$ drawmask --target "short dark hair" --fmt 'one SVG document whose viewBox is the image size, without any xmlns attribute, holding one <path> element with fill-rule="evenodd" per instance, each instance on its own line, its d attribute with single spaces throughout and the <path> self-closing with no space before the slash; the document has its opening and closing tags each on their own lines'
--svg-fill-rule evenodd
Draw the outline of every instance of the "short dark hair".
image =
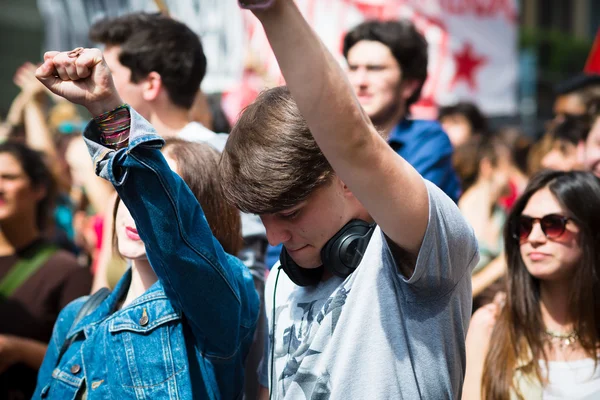
<svg viewBox="0 0 600 400">
<path fill-rule="evenodd" d="M 15 158 L 30 181 L 32 186 L 36 188 L 44 188 L 46 193 L 44 197 L 37 203 L 36 218 L 36 224 L 38 229 L 42 231 L 49 227 L 52 220 L 52 214 L 57 194 L 57 182 L 47 163 L 42 153 L 28 147 L 24 144 L 13 140 L 10 140 L 0 144 L 0 154 L 8 153 Z"/>
<path fill-rule="evenodd" d="M 330 182 L 334 173 L 332 168 L 315 141 L 306 123 L 289 91 L 286 87 L 278 87 L 262 92 L 253 103 L 244 110 L 228 138 L 221 160 L 222 182 L 227 199 L 242 211 L 259 214 L 275 213 L 292 207 L 305 200 L 318 188 Z"/>
<path fill-rule="evenodd" d="M 420 84 L 411 97 L 407 100 L 406 105 L 407 109 L 419 99 L 423 85 L 427 77 L 428 51 L 428 45 L 424 36 L 417 30 L 412 22 L 408 20 L 392 21 L 381 21 L 374 20 L 361 23 L 346 34 L 343 43 L 343 54 L 347 60 L 350 49 L 360 41 L 376 41 L 381 43 L 388 47 L 401 68 L 403 79 L 414 79 L 420 81 Z"/>
<path fill-rule="evenodd" d="M 438 115 L 438 120 L 441 121 L 446 117 L 451 116 L 460 115 L 465 117 L 471 126 L 473 134 L 485 134 L 489 133 L 489 129 L 487 119 L 478 107 L 474 103 L 463 101 L 452 105 L 440 107 Z"/>
<path fill-rule="evenodd" d="M 90 28 L 89 36 L 92 41 L 110 46 L 120 46 L 121 50 L 119 57 L 120 63 L 131 70 L 131 82 L 138 82 L 154 71 L 160 74 L 162 81 L 171 100 L 175 104 L 186 109 L 190 109 L 194 101 L 195 96 L 206 73 L 207 63 L 199 37 L 188 27 L 184 24 L 166 16 L 156 13 L 134 13 L 111 19 L 100 20 Z"/>
<path fill-rule="evenodd" d="M 594 86 L 600 86 L 600 74 L 595 74 L 581 73 L 564 80 L 557 84 L 554 89 L 557 95 L 562 95 L 569 94 L 581 91 Z"/>
<path fill-rule="evenodd" d="M 558 121 L 550 127 L 550 133 L 554 139 L 558 140 L 576 145 L 581 141 L 586 139 L 591 127 L 587 116 L 582 116 L 566 115 L 562 120 Z"/>
</svg>

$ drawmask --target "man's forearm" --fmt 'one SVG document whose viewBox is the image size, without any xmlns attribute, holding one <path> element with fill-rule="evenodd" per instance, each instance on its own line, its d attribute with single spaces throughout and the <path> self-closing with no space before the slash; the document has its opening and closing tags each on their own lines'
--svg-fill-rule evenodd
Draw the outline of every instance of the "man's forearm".
<svg viewBox="0 0 600 400">
<path fill-rule="evenodd" d="M 346 144 L 353 145 L 352 137 L 353 131 L 360 140 L 366 136 L 359 129 L 347 130 L 340 129 L 340 123 L 354 128 L 358 125 L 368 126 L 369 120 L 360 107 L 341 67 L 303 17 L 293 1 L 279 0 L 268 10 L 255 12 L 263 26 L 288 86 L 299 108 L 307 122 L 315 139 L 326 156 L 333 151 L 337 154 L 343 153 L 342 145 Z"/>
</svg>

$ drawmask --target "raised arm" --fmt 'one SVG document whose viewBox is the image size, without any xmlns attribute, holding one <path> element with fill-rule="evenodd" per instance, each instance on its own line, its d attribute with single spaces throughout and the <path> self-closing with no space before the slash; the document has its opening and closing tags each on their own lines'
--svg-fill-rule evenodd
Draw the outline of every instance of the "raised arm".
<svg viewBox="0 0 600 400">
<path fill-rule="evenodd" d="M 101 144 L 102 131 L 95 122 L 89 123 L 85 136 L 97 173 L 110 181 L 134 218 L 140 236 L 146 247 L 148 259 L 173 305 L 184 313 L 195 335 L 206 340 L 207 350 L 221 356 L 229 356 L 237 351 L 240 338 L 247 334 L 244 330 L 254 329 L 258 310 L 258 300 L 250 273 L 239 260 L 225 253 L 212 234 L 200 205 L 183 180 L 170 169 L 160 150 L 164 140 L 156 134 L 150 124 L 133 110 L 129 110 L 132 128 L 124 134 L 128 145 L 117 151 Z M 65 53 L 47 53 L 44 65 L 38 69 L 38 77 L 51 90 L 73 102 L 84 105 L 95 116 L 120 106 L 121 101 L 114 89 L 111 76 L 99 50 L 87 48 L 78 58 L 72 59 Z"/>
<path fill-rule="evenodd" d="M 393 151 L 378 133 L 361 107 L 342 69 L 305 20 L 292 0 L 261 1 L 245 0 L 245 3 L 270 5 L 262 9 L 253 11 L 262 24 L 272 47 L 287 84 L 317 143 L 337 174 L 361 202 L 381 228 L 392 241 L 413 255 L 418 253 L 428 222 L 428 194 L 423 180 L 413 167 Z"/>
<path fill-rule="evenodd" d="M 50 158 L 53 164 L 57 157 L 55 145 L 43 111 L 43 102 L 47 97 L 47 93 L 46 89 L 35 77 L 36 66 L 28 62 L 19 67 L 13 79 L 14 83 L 21 88 L 23 94 L 27 100 L 24 107 L 24 120 L 27 145 L 33 149 L 40 151 Z"/>
</svg>

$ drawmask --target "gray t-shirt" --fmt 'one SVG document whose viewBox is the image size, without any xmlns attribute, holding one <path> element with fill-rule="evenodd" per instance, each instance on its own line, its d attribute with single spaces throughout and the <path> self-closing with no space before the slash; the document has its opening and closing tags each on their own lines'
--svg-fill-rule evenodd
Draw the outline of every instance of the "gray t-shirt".
<svg viewBox="0 0 600 400">
<path fill-rule="evenodd" d="M 263 375 L 268 367 L 267 377 L 275 399 L 458 399 L 461 395 L 465 369 L 465 338 L 471 313 L 471 271 L 478 261 L 477 241 L 471 228 L 461 215 L 453 201 L 434 185 L 426 181 L 429 197 L 429 221 L 413 275 L 407 280 L 400 274 L 382 231 L 377 227 L 370 241 L 362 261 L 356 271 L 345 280 L 334 277 L 311 287 L 299 287 L 293 284 L 284 272 L 280 273 L 276 289 L 275 324 L 272 319 L 274 286 L 278 270 L 276 265 L 270 274 L 265 292 L 265 300 L 270 336 L 275 329 L 274 371 L 271 376 L 271 341 L 263 359 Z"/>
</svg>

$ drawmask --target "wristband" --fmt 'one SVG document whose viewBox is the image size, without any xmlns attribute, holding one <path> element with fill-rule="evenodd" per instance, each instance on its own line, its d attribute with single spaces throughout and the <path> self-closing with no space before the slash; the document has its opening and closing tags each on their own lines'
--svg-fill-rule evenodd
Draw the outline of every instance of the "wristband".
<svg viewBox="0 0 600 400">
<path fill-rule="evenodd" d="M 93 118 L 101 132 L 100 139 L 101 144 L 116 150 L 127 146 L 128 142 L 131 121 L 130 112 L 126 104 L 123 104 L 112 110 Z"/>
</svg>

